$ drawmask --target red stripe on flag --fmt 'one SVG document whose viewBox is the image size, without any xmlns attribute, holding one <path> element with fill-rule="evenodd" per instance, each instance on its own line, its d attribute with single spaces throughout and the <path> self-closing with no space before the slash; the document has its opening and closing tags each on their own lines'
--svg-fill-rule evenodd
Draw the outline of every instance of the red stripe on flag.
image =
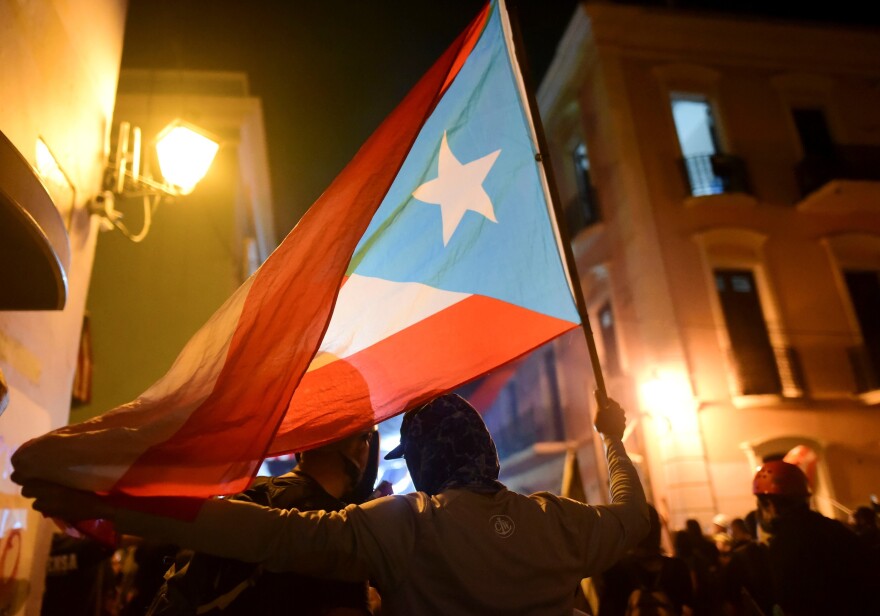
<svg viewBox="0 0 880 616">
<path fill-rule="evenodd" d="M 473 20 L 464 33 L 465 41 L 455 60 L 448 76 L 442 87 L 441 91 L 445 92 L 452 82 L 464 64 L 480 37 L 488 21 L 491 7 L 488 2 L 484 7 L 479 15 Z"/>
<path fill-rule="evenodd" d="M 551 317 L 495 299 L 482 296 L 472 296 L 343 360 L 339 360 L 306 374 L 303 378 L 271 447 L 272 454 L 301 450 L 333 440 L 339 433 L 365 428 L 424 402 L 524 353 L 577 326 L 573 323 Z M 354 371 L 359 378 L 351 378 Z"/>
<path fill-rule="evenodd" d="M 399 170 L 426 118 L 430 115 L 449 76 L 461 67 L 456 62 L 474 32 L 466 30 L 374 133 L 258 272 L 247 298 L 223 368 L 210 395 L 172 437 L 146 450 L 115 485 L 113 490 L 136 496 L 210 496 L 244 490 L 256 471 L 301 378 L 316 351 L 327 326 L 341 281 L 356 245 Z"/>
<path fill-rule="evenodd" d="M 502 390 L 510 381 L 516 373 L 519 366 L 519 362 L 510 362 L 494 371 L 486 377 L 480 385 L 468 396 L 468 400 L 477 411 L 481 414 L 485 413 L 493 404 Z"/>
</svg>

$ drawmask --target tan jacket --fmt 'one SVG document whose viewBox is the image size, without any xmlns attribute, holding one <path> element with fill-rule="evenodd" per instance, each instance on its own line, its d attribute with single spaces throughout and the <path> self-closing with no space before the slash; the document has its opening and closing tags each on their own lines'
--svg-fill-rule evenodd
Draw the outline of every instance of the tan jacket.
<svg viewBox="0 0 880 616">
<path fill-rule="evenodd" d="M 269 570 L 288 570 L 353 580 L 371 577 L 383 598 L 383 614 L 394 615 L 571 615 L 578 581 L 607 569 L 644 536 L 648 527 L 645 497 L 636 473 L 620 441 L 606 441 L 613 505 L 591 506 L 543 492 L 527 496 L 504 489 L 490 496 L 465 490 L 449 490 L 432 497 L 419 493 L 381 498 L 361 506 L 351 506 L 338 513 L 271 510 L 250 504 L 221 500 L 208 501 L 193 524 L 131 512 L 122 513 L 116 520 L 119 531 L 172 541 L 197 550 L 253 562 L 263 562 Z"/>
</svg>

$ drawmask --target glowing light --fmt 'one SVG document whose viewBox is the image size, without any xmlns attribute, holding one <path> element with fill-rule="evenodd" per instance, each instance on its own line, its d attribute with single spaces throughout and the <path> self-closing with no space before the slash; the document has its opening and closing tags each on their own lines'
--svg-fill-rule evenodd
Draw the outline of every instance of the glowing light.
<svg viewBox="0 0 880 616">
<path fill-rule="evenodd" d="M 654 377 L 641 384 L 640 388 L 641 406 L 653 415 L 663 418 L 668 422 L 669 426 L 682 427 L 684 423 L 695 421 L 695 402 L 690 381 L 686 374 L 680 371 L 662 370 L 655 372 Z"/>
<path fill-rule="evenodd" d="M 175 121 L 166 127 L 157 138 L 156 148 L 161 172 L 165 181 L 174 187 L 180 195 L 189 194 L 200 180 L 205 176 L 219 148 L 219 144 L 181 121 Z"/>
</svg>

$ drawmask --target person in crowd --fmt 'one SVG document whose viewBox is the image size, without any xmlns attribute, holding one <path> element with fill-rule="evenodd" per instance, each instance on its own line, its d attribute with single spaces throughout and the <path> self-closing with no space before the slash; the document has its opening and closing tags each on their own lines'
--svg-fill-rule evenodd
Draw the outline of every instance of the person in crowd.
<svg viewBox="0 0 880 616">
<path fill-rule="evenodd" d="M 726 515 L 722 513 L 718 513 L 713 517 L 712 524 L 712 529 L 710 535 L 713 542 L 714 542 L 719 554 L 719 566 L 723 568 L 729 561 L 730 555 L 732 548 L 732 541 L 729 530 L 731 519 Z"/>
<path fill-rule="evenodd" d="M 729 517 L 722 513 L 718 513 L 713 517 L 712 524 L 712 530 L 711 535 L 716 536 L 714 535 L 723 534 L 728 535 L 731 521 Z"/>
<path fill-rule="evenodd" d="M 117 554 L 122 555 L 122 568 L 118 598 L 119 616 L 143 616 L 147 611 L 155 595 L 164 581 L 164 575 L 179 549 L 173 544 L 144 541 L 137 538 L 124 537 L 122 541 L 129 544 L 117 550 Z"/>
<path fill-rule="evenodd" d="M 338 581 L 294 573 L 264 571 L 254 564 L 197 552 L 184 568 L 172 570 L 168 580 L 153 601 L 149 616 L 178 615 L 184 605 L 193 607 L 198 614 L 230 616 L 257 614 L 264 616 L 281 616 L 293 612 L 305 616 L 366 616 L 372 613 L 366 578 L 356 581 Z M 352 501 L 362 502 L 372 490 L 378 471 L 378 435 L 373 430 L 358 433 L 326 445 L 297 454 L 298 465 L 291 471 L 278 477 L 258 477 L 247 491 L 230 498 L 240 501 L 283 509 L 339 511 Z"/>
<path fill-rule="evenodd" d="M 721 575 L 722 580 L 721 589 L 726 614 L 738 616 L 758 616 L 762 614 L 770 616 L 773 608 L 773 592 L 766 545 L 757 542 L 752 536 L 744 519 L 737 518 L 732 521 L 730 526 L 732 542 L 728 563 L 722 568 Z"/>
<path fill-rule="evenodd" d="M 757 510 L 750 510 L 743 519 L 749 533 L 755 541 L 762 542 L 762 537 L 759 530 L 758 518 L 757 517 L 758 513 Z"/>
<path fill-rule="evenodd" d="M 116 590 L 112 558 L 114 549 L 90 539 L 59 532 L 53 535 L 48 562 L 41 612 L 42 616 L 115 616 Z"/>
<path fill-rule="evenodd" d="M 691 577 L 687 564 L 681 558 L 664 556 L 661 546 L 661 527 L 659 515 L 654 507 L 649 505 L 650 531 L 633 551 L 601 576 L 598 616 L 621 616 L 632 613 L 650 613 L 688 616 L 693 613 L 693 591 Z"/>
<path fill-rule="evenodd" d="M 755 538 L 749 529 L 744 519 L 742 518 L 736 518 L 731 521 L 730 527 L 731 549 L 733 550 L 754 540 Z"/>
<path fill-rule="evenodd" d="M 269 571 L 294 571 L 356 581 L 371 577 L 379 588 L 383 614 L 455 615 L 481 614 L 558 615 L 572 613 L 575 591 L 581 579 L 605 571 L 645 536 L 649 525 L 644 492 L 622 442 L 626 416 L 618 404 L 602 397 L 599 403 L 594 425 L 604 436 L 610 476 L 611 504 L 593 506 L 547 493 L 526 496 L 510 491 L 498 482 L 499 464 L 495 445 L 478 412 L 461 397 L 449 393 L 406 413 L 402 424 L 400 445 L 388 455 L 404 458 L 418 493 L 380 498 L 360 506 L 350 505 L 341 512 L 311 512 L 283 511 L 225 499 L 208 500 L 193 523 L 120 509 L 93 495 L 18 476 L 24 495 L 35 498 L 34 509 L 70 520 L 105 517 L 125 532 L 171 541 L 220 556 L 261 563 Z"/>
<path fill-rule="evenodd" d="M 762 529 L 770 535 L 767 554 L 775 604 L 787 616 L 876 613 L 877 603 L 873 595 L 875 591 L 867 563 L 866 551 L 852 532 L 842 524 L 810 509 L 810 490 L 807 478 L 798 466 L 779 460 L 763 463 L 754 477 L 753 492 L 757 499 L 758 517 Z"/>
<path fill-rule="evenodd" d="M 694 581 L 694 611 L 697 616 L 713 616 L 720 613 L 721 608 L 719 588 L 720 582 L 720 567 L 719 550 L 715 543 L 705 535 L 698 520 L 694 519 L 687 519 L 685 529 L 690 544 L 691 556 L 687 561 Z"/>
<path fill-rule="evenodd" d="M 875 553 L 880 551 L 880 528 L 878 530 L 877 515 L 871 507 L 865 506 L 860 506 L 852 513 L 852 529 L 855 533 L 869 550 Z"/>
</svg>

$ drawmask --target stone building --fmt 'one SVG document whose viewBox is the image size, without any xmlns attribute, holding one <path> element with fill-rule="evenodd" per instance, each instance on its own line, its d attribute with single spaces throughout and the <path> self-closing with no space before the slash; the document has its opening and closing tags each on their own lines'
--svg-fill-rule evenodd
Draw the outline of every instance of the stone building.
<svg viewBox="0 0 880 616">
<path fill-rule="evenodd" d="M 632 428 L 626 440 L 649 487 L 649 496 L 676 529 L 691 517 L 707 524 L 716 512 L 742 516 L 753 508 L 751 480 L 755 466 L 768 457 L 785 456 L 800 463 L 813 478 L 815 508 L 841 519 L 880 490 L 880 49 L 880 33 L 875 29 L 832 27 L 587 2 L 577 9 L 537 95 L 553 169 L 610 394 L 628 407 Z M 578 450 L 589 497 L 597 501 L 605 494 L 600 451 L 589 432 L 590 374 L 581 333 L 551 343 L 523 362 L 486 414 L 497 430 L 540 415 L 506 454 L 529 488 L 557 488 L 563 450 Z"/>
</svg>

